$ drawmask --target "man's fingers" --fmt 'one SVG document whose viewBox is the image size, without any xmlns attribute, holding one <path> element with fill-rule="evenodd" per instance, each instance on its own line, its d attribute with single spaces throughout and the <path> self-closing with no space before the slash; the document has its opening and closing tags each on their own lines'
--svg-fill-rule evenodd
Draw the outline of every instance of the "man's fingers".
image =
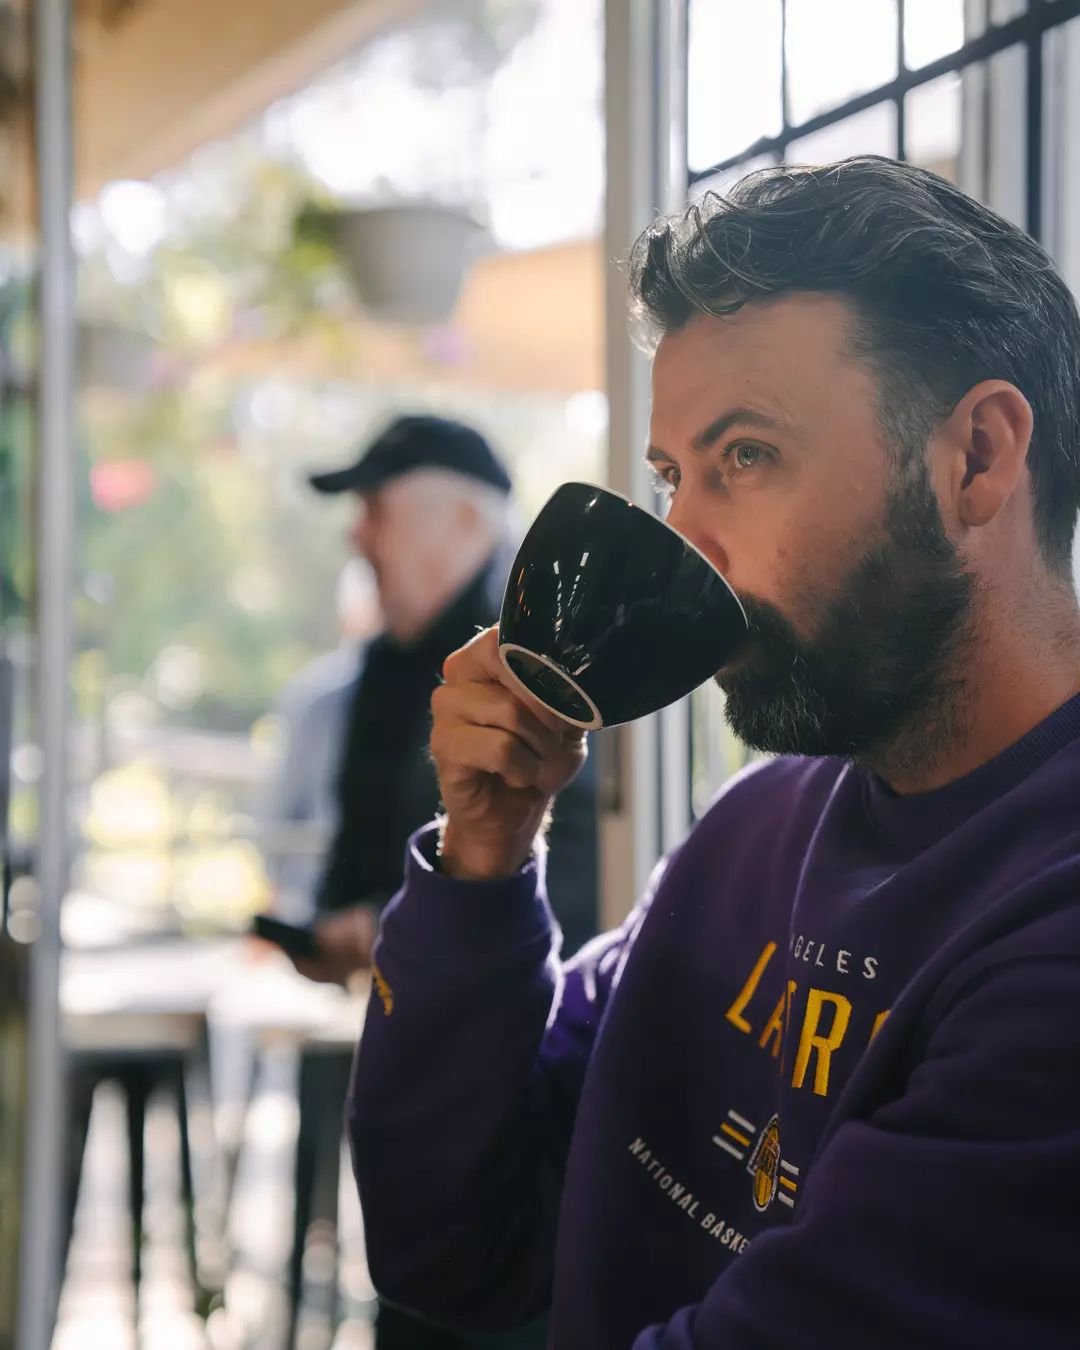
<svg viewBox="0 0 1080 1350">
<path fill-rule="evenodd" d="M 443 719 L 501 730 L 520 739 L 539 758 L 558 752 L 564 742 L 562 729 L 556 730 L 545 724 L 512 692 L 501 685 L 469 683 L 465 685 L 444 685 L 433 691 L 432 706 L 437 725 Z"/>
<path fill-rule="evenodd" d="M 584 734 L 538 704 L 515 683 L 498 658 L 497 631 L 491 628 L 448 658 L 444 666 L 445 683 L 435 690 L 432 700 L 433 722 L 431 749 L 445 791 L 451 782 L 461 786 L 471 775 L 486 774 L 500 778 L 510 789 L 529 790 L 546 797 L 557 794 L 575 774 L 586 757 Z"/>
<path fill-rule="evenodd" d="M 497 776 L 510 788 L 531 790 L 548 797 L 558 793 L 582 766 L 586 751 L 582 740 L 561 744 L 556 752 L 538 756 L 519 738 L 499 729 L 453 722 L 444 727 L 436 726 L 432 739 L 432 754 L 442 774 L 451 775 L 459 781 L 464 774 L 485 773 Z"/>
<path fill-rule="evenodd" d="M 501 683 L 502 664 L 498 654 L 498 631 L 496 627 L 492 627 L 477 635 L 467 644 L 449 655 L 444 662 L 442 671 L 444 679 L 449 683 L 457 681 L 486 679 Z"/>
<path fill-rule="evenodd" d="M 463 771 L 495 775 L 513 789 L 538 789 L 542 774 L 543 760 L 532 751 L 524 741 L 502 730 L 462 723 L 452 723 L 443 729 L 436 726 L 432 739 L 432 753 L 437 763 L 458 775 Z"/>
<path fill-rule="evenodd" d="M 473 639 L 469 644 L 450 655 L 444 663 L 443 676 L 447 686 L 458 686 L 470 683 L 480 683 L 504 688 L 543 725 L 559 733 L 565 730 L 568 724 L 541 704 L 517 683 L 505 668 L 498 654 L 498 634 L 496 628 L 490 628 Z"/>
</svg>

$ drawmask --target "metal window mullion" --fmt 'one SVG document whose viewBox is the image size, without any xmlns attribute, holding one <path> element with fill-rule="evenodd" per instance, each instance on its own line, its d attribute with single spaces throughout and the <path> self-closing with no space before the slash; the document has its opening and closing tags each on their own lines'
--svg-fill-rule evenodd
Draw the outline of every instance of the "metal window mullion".
<svg viewBox="0 0 1080 1350">
<path fill-rule="evenodd" d="M 613 260 L 623 257 L 632 241 L 657 209 L 656 180 L 660 159 L 656 113 L 658 0 L 605 0 L 605 121 L 606 131 L 605 258 L 609 260 L 605 277 L 606 381 L 609 402 L 608 481 L 611 487 L 644 504 L 650 490 L 642 456 L 649 418 L 649 372 L 647 359 L 633 347 L 628 334 L 625 277 Z M 657 719 L 648 718 L 599 734 L 593 746 L 599 757 L 602 794 L 599 824 L 600 862 L 600 918 L 603 929 L 618 925 L 643 890 L 659 852 L 659 752 Z"/>
<path fill-rule="evenodd" d="M 896 111 L 896 158 L 902 162 L 907 159 L 906 142 L 906 90 L 900 90 L 895 97 Z M 902 79 L 907 73 L 905 45 L 905 0 L 897 0 L 896 17 L 896 54 L 898 78 Z"/>
<path fill-rule="evenodd" d="M 657 10 L 657 74 L 655 108 L 657 135 L 656 193 L 658 205 L 663 212 L 678 209 L 686 200 L 688 184 L 686 171 L 688 0 L 667 0 Z M 692 821 L 691 764 L 691 706 L 688 697 L 661 712 L 658 719 L 659 753 L 659 851 L 667 853 L 681 841 Z"/>
<path fill-rule="evenodd" d="M 1026 120 L 1026 162 L 1025 167 L 1027 188 L 1026 219 L 1026 231 L 1037 240 L 1041 240 L 1043 235 L 1042 206 L 1043 122 L 1043 32 L 1038 30 L 1028 39 L 1027 54 Z"/>
</svg>

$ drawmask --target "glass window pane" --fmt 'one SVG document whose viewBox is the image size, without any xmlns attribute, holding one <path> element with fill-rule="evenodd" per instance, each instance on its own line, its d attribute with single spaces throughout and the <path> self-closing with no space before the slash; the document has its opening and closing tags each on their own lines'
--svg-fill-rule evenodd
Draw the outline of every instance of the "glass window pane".
<svg viewBox="0 0 1080 1350">
<path fill-rule="evenodd" d="M 1075 133 L 1080 115 L 1080 18 L 1047 32 L 1044 40 L 1043 155 L 1043 240 L 1074 295 L 1080 296 L 1080 142 Z M 1074 585 L 1080 593 L 1080 535 L 1078 531 L 1073 550 Z"/>
<path fill-rule="evenodd" d="M 730 190 L 739 180 L 758 169 L 775 165 L 780 162 L 775 154 L 765 154 L 745 160 L 725 171 L 700 179 L 692 185 L 689 195 L 691 200 L 699 200 L 709 192 L 723 194 Z"/>
<path fill-rule="evenodd" d="M 790 0 L 787 7 L 786 44 L 788 71 L 789 118 L 796 126 L 850 98 L 897 78 L 897 0 Z"/>
<path fill-rule="evenodd" d="M 954 183 L 958 180 L 962 117 L 962 83 L 960 74 L 950 73 L 920 87 L 908 95 L 905 102 L 905 126 L 906 154 L 909 162 L 932 171 Z"/>
<path fill-rule="evenodd" d="M 691 802 L 695 817 L 700 818 L 708 808 L 715 794 L 724 782 L 749 763 L 766 757 L 750 750 L 738 739 L 725 720 L 723 694 L 711 680 L 691 694 Z"/>
<path fill-rule="evenodd" d="M 1080 590 L 1080 533 L 1078 533 L 1074 542 L 1073 563 L 1074 576 L 1077 589 Z"/>
<path fill-rule="evenodd" d="M 918 69 L 958 49 L 965 41 L 964 15 L 965 7 L 964 0 L 906 0 L 904 21 L 905 62 L 909 69 Z"/>
<path fill-rule="evenodd" d="M 995 55 L 989 62 L 970 65 L 961 73 L 962 93 L 961 134 L 958 161 L 958 186 L 1024 229 L 1027 223 L 1026 142 L 1026 49 L 1019 43 Z"/>
<path fill-rule="evenodd" d="M 1043 218 L 1045 243 L 1074 292 L 1080 296 L 1080 142 L 1073 130 L 1080 122 L 1080 18 L 1050 31 L 1046 36 L 1044 51 L 1044 107 Z"/>
<path fill-rule="evenodd" d="M 688 160 L 692 169 L 703 169 L 742 151 L 762 136 L 778 134 L 782 127 L 781 77 L 782 31 L 780 0 L 758 0 L 750 6 L 738 0 L 694 0 L 689 9 L 688 62 Z"/>
<path fill-rule="evenodd" d="M 1021 15 L 1026 9 L 1025 0 L 906 0 L 904 21 L 905 61 L 909 69 L 918 69 L 957 50 L 966 43 L 984 34 L 989 26 L 999 26 Z"/>
<path fill-rule="evenodd" d="M 988 25 L 1000 26 L 1023 14 L 1028 8 L 1027 0 L 969 0 L 968 30 L 969 36 L 975 36 L 984 31 Z"/>
<path fill-rule="evenodd" d="M 897 149 L 896 106 L 891 102 L 885 102 L 790 143 L 785 158 L 788 163 L 824 164 L 855 154 L 876 154 L 894 157 Z"/>
</svg>

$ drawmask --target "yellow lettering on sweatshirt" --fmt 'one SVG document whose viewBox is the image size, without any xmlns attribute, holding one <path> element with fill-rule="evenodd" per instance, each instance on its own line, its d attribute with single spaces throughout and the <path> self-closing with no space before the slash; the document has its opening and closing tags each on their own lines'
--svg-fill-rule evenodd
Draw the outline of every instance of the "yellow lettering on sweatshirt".
<svg viewBox="0 0 1080 1350">
<path fill-rule="evenodd" d="M 827 1096 L 832 1053 L 841 1045 L 850 1021 L 852 1006 L 851 1001 L 842 995 L 811 987 L 808 992 L 806 1005 L 793 1072 L 792 1087 L 803 1088 L 812 1056 L 814 1060 L 813 1093 L 822 1096 Z M 832 1008 L 832 1020 L 827 1033 L 821 1034 L 820 1029 L 824 1010 L 827 1004 Z"/>
<path fill-rule="evenodd" d="M 763 975 L 777 948 L 777 944 L 771 941 L 766 944 L 745 983 L 734 1001 L 725 1014 L 727 1019 L 741 1032 L 748 1035 L 752 1029 L 750 1024 L 742 1015 L 751 1001 Z"/>
</svg>

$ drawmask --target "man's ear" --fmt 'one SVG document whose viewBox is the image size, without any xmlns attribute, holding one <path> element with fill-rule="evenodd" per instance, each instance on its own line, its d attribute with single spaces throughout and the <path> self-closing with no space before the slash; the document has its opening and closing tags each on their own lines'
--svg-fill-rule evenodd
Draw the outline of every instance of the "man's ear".
<svg viewBox="0 0 1080 1350">
<path fill-rule="evenodd" d="M 1033 428 L 1033 413 L 1026 396 L 1014 385 L 1004 380 L 989 380 L 978 383 L 961 399 L 943 425 L 941 445 L 946 455 L 946 479 L 941 485 L 949 497 L 954 518 L 962 527 L 977 528 L 992 521 L 1014 494 L 1024 475 Z"/>
</svg>

